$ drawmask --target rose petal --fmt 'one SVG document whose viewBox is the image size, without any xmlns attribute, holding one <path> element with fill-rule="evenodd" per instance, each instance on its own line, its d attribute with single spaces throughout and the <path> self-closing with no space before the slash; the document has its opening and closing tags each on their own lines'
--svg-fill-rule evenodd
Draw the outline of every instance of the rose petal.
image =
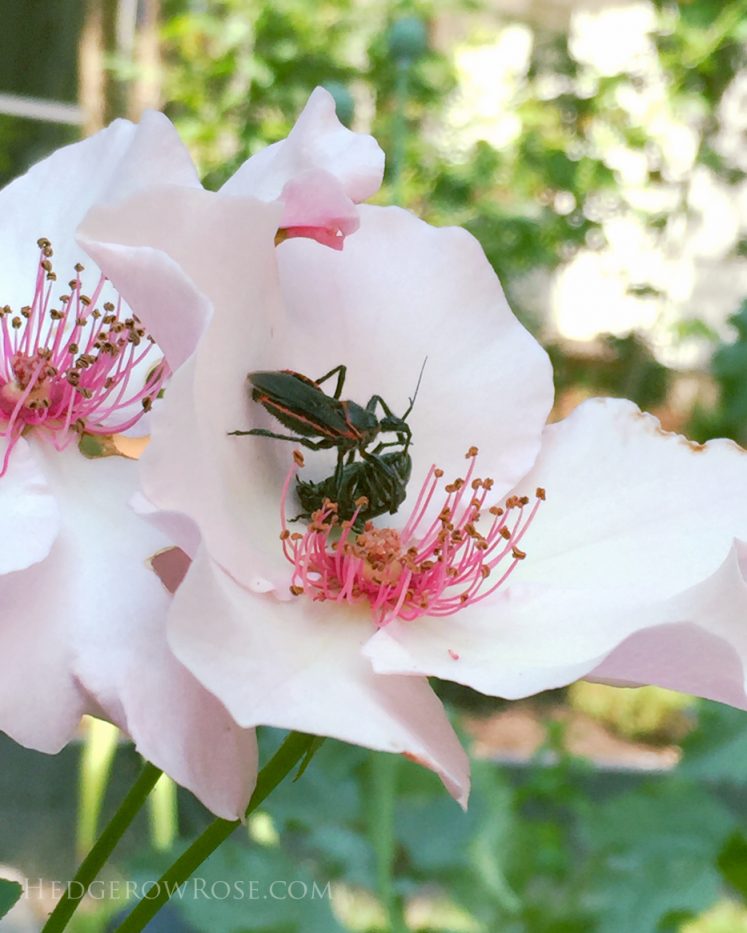
<svg viewBox="0 0 747 933">
<path fill-rule="evenodd" d="M 128 733 L 144 756 L 194 792 L 214 813 L 231 818 L 242 813 L 257 774 L 254 734 L 238 729 L 223 707 L 177 661 L 166 645 L 164 625 L 170 598 L 146 563 L 146 556 L 166 544 L 163 538 L 129 510 L 126 504 L 136 484 L 137 463 L 116 457 L 87 460 L 73 447 L 59 454 L 51 446 L 34 441 L 34 453 L 44 464 L 44 473 L 61 511 L 62 527 L 48 558 L 24 571 L 0 577 L 0 593 L 5 611 L 0 634 L 3 671 L 0 680 L 1 727 L 23 744 L 46 751 L 56 751 L 70 739 L 82 712 L 101 713 Z"/>
<path fill-rule="evenodd" d="M 257 358 L 257 369 L 290 368 L 316 378 L 341 362 L 349 367 L 342 396 L 364 404 L 375 394 L 380 393 L 396 414 L 404 413 L 415 390 L 421 366 L 425 363 L 420 389 L 408 421 L 413 430 L 411 494 L 416 492 L 432 462 L 458 476 L 465 468 L 464 454 L 471 445 L 479 446 L 481 467 L 495 480 L 496 495 L 509 489 L 531 466 L 539 449 L 541 432 L 552 403 L 552 373 L 546 354 L 510 312 L 499 283 L 476 240 L 459 228 L 433 228 L 399 208 L 361 207 L 361 227 L 338 254 L 301 239 L 285 243 L 277 250 L 288 324 L 277 332 L 264 360 Z M 330 474 L 334 456 L 330 454 L 316 472 Z M 394 523 L 402 523 L 410 508 L 406 502 Z M 314 453 L 314 464 L 322 463 L 322 456 Z M 259 437 L 255 443 L 273 443 Z M 260 423 L 257 412 L 252 423 Z"/>
<path fill-rule="evenodd" d="M 275 261 L 274 235 L 281 207 L 241 198 L 225 198 L 206 192 L 166 187 L 90 213 L 86 223 L 87 236 L 131 246 L 140 243 L 168 254 L 218 310 L 200 343 L 199 352 L 173 375 L 161 404 L 153 410 L 153 438 L 142 459 L 143 490 L 152 507 L 186 517 L 208 542 L 214 556 L 231 572 L 259 590 L 267 589 L 273 576 L 282 588 L 288 573 L 279 550 L 266 544 L 277 540 L 278 516 L 264 500 L 283 470 L 249 439 L 229 435 L 246 424 L 250 403 L 245 378 L 280 322 L 282 313 Z M 193 543 L 180 537 L 175 541 L 191 554 Z"/>
<path fill-rule="evenodd" d="M 321 169 L 338 178 L 343 193 L 354 202 L 360 202 L 372 196 L 379 188 L 383 177 L 384 155 L 373 137 L 349 131 L 337 119 L 333 97 L 321 87 L 316 87 L 287 139 L 265 148 L 247 161 L 221 189 L 221 194 L 248 195 L 270 202 L 280 197 L 286 184 L 311 169 Z M 313 176 L 309 175 L 309 181 L 313 187 Z"/>
<path fill-rule="evenodd" d="M 430 674 L 465 683 L 485 692 L 513 698 L 564 684 L 588 674 L 634 633 L 656 628 L 661 638 L 672 636 L 671 623 L 681 623 L 680 635 L 698 625 L 701 645 L 714 636 L 720 641 L 709 658 L 726 666 L 715 669 L 706 681 L 723 680 L 724 697 L 733 695 L 734 650 L 741 657 L 744 651 L 739 598 L 741 584 L 718 570 L 736 534 L 747 535 L 747 503 L 741 494 L 747 469 L 745 453 L 732 442 L 713 442 L 702 449 L 680 437 L 662 432 L 654 418 L 641 414 L 633 404 L 617 400 L 596 400 L 583 404 L 569 419 L 548 428 L 543 449 L 532 473 L 516 490 L 530 492 L 540 481 L 547 486 L 547 498 L 521 545 L 528 555 L 497 595 L 445 619 L 422 619 L 409 625 L 393 624 L 377 634 L 366 650 L 378 672 Z M 666 678 L 669 662 L 666 651 L 633 679 L 643 683 L 655 668 Z M 703 676 L 678 679 L 679 689 L 697 693 L 705 689 Z M 632 640 L 617 666 L 602 667 L 610 676 L 630 661 L 635 644 Z M 716 590 L 723 588 L 723 609 L 731 622 L 718 621 Z M 651 644 L 647 634 L 641 644 Z"/>
<path fill-rule="evenodd" d="M 161 251 L 145 247 L 134 247 L 105 242 L 91 236 L 89 231 L 97 228 L 97 220 L 102 216 L 95 207 L 80 227 L 78 240 L 141 320 L 165 357 L 171 369 L 176 370 L 190 357 L 209 322 L 212 311 L 210 303 L 194 286 L 174 260 Z M 99 236 L 106 237 L 105 230 L 99 227 Z"/>
<path fill-rule="evenodd" d="M 700 446 L 679 435 L 663 432 L 656 417 L 641 412 L 633 403 L 615 399 L 595 399 L 581 404 L 569 418 L 547 428 L 541 453 L 531 473 L 516 487 L 530 496 L 538 484 L 547 488 L 547 499 L 521 545 L 530 555 L 520 566 L 516 579 L 594 588 L 629 585 L 641 593 L 667 597 L 703 579 L 718 568 L 736 536 L 747 538 L 747 498 L 743 495 L 747 469 L 747 453 L 730 440 L 716 440 Z"/>
<path fill-rule="evenodd" d="M 21 570 L 44 559 L 48 554 L 57 535 L 60 521 L 58 507 L 46 481 L 43 471 L 34 456 L 31 446 L 24 438 L 18 438 L 10 455 L 7 472 L 0 478 L 0 576 Z M 8 441 L 0 438 L 0 464 L 6 454 Z"/>
<path fill-rule="evenodd" d="M 155 506 L 141 492 L 136 492 L 132 498 L 130 504 L 134 511 L 148 521 L 164 535 L 171 543 L 175 544 L 188 555 L 196 554 L 201 538 L 199 529 L 192 519 L 180 512 L 172 512 L 160 510 Z"/>
<path fill-rule="evenodd" d="M 358 210 L 350 199 L 345 196 L 337 179 L 326 171 L 319 169 L 311 169 L 286 182 L 282 192 L 283 212 L 280 225 L 288 237 L 302 234 L 334 248 L 341 248 L 345 236 L 355 232 L 359 225 Z"/>
<path fill-rule="evenodd" d="M 210 690 L 223 701 L 238 723 L 245 727 L 262 724 L 330 736 L 383 751 L 403 753 L 438 773 L 451 794 L 464 805 L 468 791 L 468 760 L 450 726 L 441 705 L 424 679 L 375 676 L 359 650 L 371 631 L 365 616 L 309 602 L 285 603 L 246 592 L 201 550 L 175 596 L 169 622 L 169 641 L 176 654 Z"/>
<path fill-rule="evenodd" d="M 719 569 L 705 581 L 671 600 L 667 608 L 670 621 L 634 632 L 589 673 L 589 679 L 628 685 L 652 684 L 692 694 L 747 709 L 747 692 L 745 688 L 745 664 L 747 660 L 747 585 L 744 578 L 747 565 L 747 544 L 737 541 Z"/>
<path fill-rule="evenodd" d="M 466 685 L 486 694 L 514 699 L 562 686 L 582 677 L 599 662 L 604 654 L 585 642 L 584 636 L 595 620 L 601 618 L 627 633 L 626 624 L 636 608 L 628 604 L 610 620 L 608 611 L 611 595 L 604 599 L 582 592 L 568 592 L 559 587 L 533 588 L 513 585 L 497 596 L 445 618 L 422 617 L 411 623 L 392 622 L 377 632 L 364 649 L 376 672 L 383 675 L 402 674 L 437 677 Z M 584 625 L 580 633 L 575 629 L 578 619 Z"/>
<path fill-rule="evenodd" d="M 42 236 L 49 238 L 55 250 L 55 264 L 64 282 L 72 273 L 74 263 L 83 258 L 73 239 L 74 230 L 92 204 L 121 196 L 140 187 L 167 180 L 184 185 L 199 185 L 191 160 L 172 125 L 162 114 L 150 112 L 136 125 L 124 120 L 117 120 L 106 129 L 81 142 L 62 148 L 34 166 L 0 192 L 0 210 L 3 220 L 0 230 L 0 253 L 3 257 L 3 270 L 0 282 L 0 303 L 17 307 L 27 304 L 31 299 L 39 252 L 35 242 Z"/>
</svg>

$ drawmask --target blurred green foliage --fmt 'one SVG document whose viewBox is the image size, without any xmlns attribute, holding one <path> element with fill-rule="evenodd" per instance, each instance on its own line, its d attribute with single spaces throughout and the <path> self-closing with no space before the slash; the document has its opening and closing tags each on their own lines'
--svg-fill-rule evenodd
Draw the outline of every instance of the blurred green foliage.
<svg viewBox="0 0 747 933">
<path fill-rule="evenodd" d="M 55 4 L 21 4 L 14 0 L 0 0 L 0 22 L 3 26 L 0 38 L 0 93 L 11 94 L 65 102 L 75 102 L 77 95 L 77 41 L 83 18 L 83 5 L 75 0 L 60 0 Z M 28 166 L 54 149 L 75 140 L 80 133 L 76 127 L 0 115 L 0 186 L 25 170 Z"/>
<path fill-rule="evenodd" d="M 631 740 L 639 739 L 669 743 L 687 732 L 691 723 L 688 713 L 694 702 L 692 698 L 686 695 L 652 686 L 646 686 L 634 689 L 621 689 L 602 684 L 579 681 L 568 688 L 567 699 L 571 708 L 587 714 L 616 733 Z"/>
<path fill-rule="evenodd" d="M 414 764 L 379 755 L 375 758 L 396 765 L 391 844 L 395 892 L 404 908 L 401 930 L 458 933 L 731 933 L 740 929 L 746 912 L 738 905 L 747 895 L 747 824 L 745 814 L 747 771 L 747 724 L 742 713 L 716 704 L 700 703 L 700 725 L 684 743 L 682 764 L 668 773 L 605 773 L 567 751 L 563 723 L 548 722 L 545 742 L 528 766 L 502 767 L 489 760 L 473 761 L 473 789 L 468 812 L 462 812 L 434 775 Z M 215 933 L 333 933 L 338 930 L 392 933 L 382 902 L 371 823 L 371 752 L 327 740 L 299 781 L 283 783 L 245 830 L 241 830 L 197 872 L 197 890 L 188 885 L 171 903 L 191 930 Z M 118 872 L 142 885 L 156 877 L 185 845 L 183 839 L 172 853 L 143 852 L 117 865 Z M 99 902 L 96 914 L 81 918 L 81 932 L 102 933 L 113 912 L 111 903 Z M 265 757 L 278 745 L 280 734 L 264 729 L 260 739 Z"/>
<path fill-rule="evenodd" d="M 734 342 L 724 343 L 715 351 L 711 363 L 711 370 L 719 392 L 716 406 L 698 407 L 693 414 L 690 433 L 698 440 L 703 441 L 713 437 L 730 437 L 744 446 L 747 442 L 747 298 L 742 304 L 738 312 L 729 319 L 736 333 Z"/>
<path fill-rule="evenodd" d="M 622 337 L 609 334 L 600 334 L 593 352 L 573 348 L 565 343 L 557 341 L 546 341 L 545 346 L 552 362 L 556 388 L 560 390 L 579 388 L 589 395 L 605 395 L 632 399 L 645 411 L 663 404 L 666 400 L 673 380 L 671 371 L 656 359 L 644 336 L 634 332 Z"/>
</svg>

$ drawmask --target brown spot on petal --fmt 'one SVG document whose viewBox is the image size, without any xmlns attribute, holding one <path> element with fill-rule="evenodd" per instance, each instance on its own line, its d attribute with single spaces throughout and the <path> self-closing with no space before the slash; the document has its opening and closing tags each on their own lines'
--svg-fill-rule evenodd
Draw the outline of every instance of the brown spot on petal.
<svg viewBox="0 0 747 933">
<path fill-rule="evenodd" d="M 167 590 L 173 594 L 182 582 L 191 564 L 191 559 L 181 548 L 171 547 L 158 552 L 150 558 L 149 562 L 151 567 Z"/>
</svg>

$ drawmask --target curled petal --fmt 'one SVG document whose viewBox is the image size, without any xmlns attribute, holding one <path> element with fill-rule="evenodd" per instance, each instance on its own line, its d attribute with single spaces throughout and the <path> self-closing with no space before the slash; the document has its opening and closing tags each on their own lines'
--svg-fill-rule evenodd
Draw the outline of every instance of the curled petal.
<svg viewBox="0 0 747 933">
<path fill-rule="evenodd" d="M 110 243 L 91 237 L 87 232 L 96 226 L 98 211 L 94 209 L 80 227 L 79 241 L 130 306 L 137 309 L 137 314 L 157 343 L 171 370 L 176 370 L 190 357 L 207 326 L 212 312 L 211 304 L 193 285 L 174 260 L 161 251 L 145 247 L 133 247 Z M 99 230 L 99 236 L 107 236 L 103 225 Z"/>
<path fill-rule="evenodd" d="M 670 600 L 660 619 L 670 619 L 636 631 L 623 641 L 588 675 L 589 679 L 624 685 L 652 684 L 693 694 L 747 710 L 746 672 L 747 668 L 747 581 L 747 544 L 736 541 L 723 563 L 708 579 Z"/>
<path fill-rule="evenodd" d="M 286 238 L 299 236 L 314 239 L 327 246 L 341 250 L 346 236 L 355 232 L 359 225 L 358 209 L 343 192 L 337 179 L 328 172 L 320 169 L 310 169 L 288 181 L 284 187 L 281 197 L 283 212 L 280 224 Z"/>
<path fill-rule="evenodd" d="M 267 201 L 278 199 L 289 181 L 304 176 L 309 170 L 322 169 L 337 179 L 342 193 L 352 202 L 360 202 L 372 196 L 378 189 L 382 181 L 384 166 L 384 154 L 372 136 L 352 132 L 343 126 L 336 116 L 334 98 L 324 89 L 318 86 L 311 95 L 288 138 L 266 148 L 249 159 L 221 189 L 221 193 L 233 195 L 249 195 Z M 314 174 L 307 174 L 308 184 L 313 188 Z M 313 191 L 308 194 L 313 200 Z"/>
</svg>

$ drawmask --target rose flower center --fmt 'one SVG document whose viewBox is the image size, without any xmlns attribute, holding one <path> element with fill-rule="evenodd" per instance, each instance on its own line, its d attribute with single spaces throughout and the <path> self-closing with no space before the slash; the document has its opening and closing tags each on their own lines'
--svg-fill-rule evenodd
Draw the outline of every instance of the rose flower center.
<svg viewBox="0 0 747 933">
<path fill-rule="evenodd" d="M 445 501 L 434 519 L 432 506 L 443 476 L 443 470 L 431 466 L 407 524 L 401 531 L 390 528 L 377 528 L 369 521 L 360 533 L 354 533 L 355 519 L 368 502 L 359 499 L 356 512 L 349 521 L 339 521 L 337 505 L 327 499 L 313 515 L 305 533 L 289 531 L 285 515 L 288 490 L 303 459 L 297 455 L 286 478 L 281 499 L 281 538 L 285 556 L 293 568 L 290 591 L 295 595 L 308 594 L 312 599 L 349 603 L 368 603 L 377 625 L 382 626 L 395 618 L 410 621 L 424 615 L 447 616 L 483 599 L 498 589 L 527 554 L 518 547 L 545 497 L 545 489 L 537 488 L 534 503 L 528 510 L 529 497 L 510 496 L 501 507 L 486 502 L 494 480 L 475 476 L 477 448 L 471 447 L 466 456 L 470 463 L 466 475 L 444 485 Z"/>
<path fill-rule="evenodd" d="M 53 254 L 50 242 L 44 238 L 37 241 L 41 251 L 32 302 L 16 311 L 7 306 L 0 308 L 0 435 L 8 439 L 0 475 L 6 472 L 12 450 L 19 437 L 31 429 L 41 430 L 59 451 L 82 433 L 110 435 L 130 429 L 151 406 L 169 373 L 168 366 L 136 316 L 124 317 L 121 299 L 99 305 L 107 279 L 101 275 L 91 295 L 84 294 L 81 276 L 83 265 L 75 265 L 75 276 L 69 283 L 69 292 L 58 297 L 58 307 L 53 307 L 52 290 L 57 278 L 50 261 Z"/>
</svg>

